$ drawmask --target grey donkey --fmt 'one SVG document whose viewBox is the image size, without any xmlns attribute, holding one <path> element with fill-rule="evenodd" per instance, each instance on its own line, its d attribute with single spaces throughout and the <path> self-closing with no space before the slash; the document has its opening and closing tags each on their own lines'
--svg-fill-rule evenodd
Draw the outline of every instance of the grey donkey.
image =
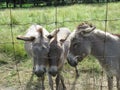
<svg viewBox="0 0 120 90">
<path fill-rule="evenodd" d="M 116 78 L 117 84 L 117 90 L 120 90 L 120 37 L 118 35 L 114 35 L 107 32 L 101 31 L 103 30 L 96 29 L 96 27 L 90 24 L 86 23 L 81 23 L 71 34 L 68 38 L 70 41 L 69 51 L 67 56 L 69 64 L 72 66 L 75 66 L 79 63 L 77 62 L 81 62 L 85 57 L 89 55 L 89 54 L 94 56 L 95 57 L 96 57 L 100 64 L 103 68 L 105 71 L 107 75 L 108 81 L 108 88 L 109 90 L 113 90 L 113 76 L 117 77 Z"/>
</svg>

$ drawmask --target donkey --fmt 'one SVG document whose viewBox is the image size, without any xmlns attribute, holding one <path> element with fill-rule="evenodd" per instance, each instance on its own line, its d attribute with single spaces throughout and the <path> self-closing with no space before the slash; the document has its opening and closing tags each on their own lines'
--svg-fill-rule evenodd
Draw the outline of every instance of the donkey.
<svg viewBox="0 0 120 90">
<path fill-rule="evenodd" d="M 71 33 L 69 29 L 67 28 L 60 28 L 55 30 L 47 37 L 50 38 L 51 38 L 49 45 L 50 45 L 49 54 L 48 53 L 49 59 L 49 69 L 48 71 L 50 75 L 55 76 L 56 76 L 56 90 L 59 90 L 59 85 L 60 81 L 61 81 L 63 88 L 62 90 L 66 90 L 66 85 L 65 87 L 63 76 L 61 74 L 62 69 L 64 65 L 66 57 L 67 57 L 68 45 L 68 43 L 64 43 L 64 42 L 70 34 Z M 53 82 L 51 82 L 51 87 L 53 84 Z"/>
<path fill-rule="evenodd" d="M 101 31 L 103 30 L 96 29 L 96 27 L 90 24 L 86 23 L 81 23 L 74 31 L 69 37 L 70 39 L 70 43 L 68 55 L 67 54 L 68 61 L 71 66 L 75 66 L 87 56 L 90 54 L 97 58 L 100 64 L 103 68 L 105 71 L 107 75 L 108 81 L 108 90 L 113 90 L 113 76 L 117 77 L 116 78 L 117 84 L 117 90 L 120 90 L 120 37 L 116 35 L 111 34 L 107 32 Z"/>
<path fill-rule="evenodd" d="M 39 77 L 41 77 L 42 81 L 42 90 L 44 90 L 44 75 L 46 71 L 46 68 L 48 64 L 48 60 L 49 44 L 49 39 L 46 37 L 50 34 L 49 33 L 46 29 L 39 25 L 32 25 L 32 27 L 31 25 L 24 36 L 18 36 L 17 39 L 25 41 L 25 49 L 28 54 L 33 58 L 33 71 L 35 74 L 36 75 Z"/>
</svg>

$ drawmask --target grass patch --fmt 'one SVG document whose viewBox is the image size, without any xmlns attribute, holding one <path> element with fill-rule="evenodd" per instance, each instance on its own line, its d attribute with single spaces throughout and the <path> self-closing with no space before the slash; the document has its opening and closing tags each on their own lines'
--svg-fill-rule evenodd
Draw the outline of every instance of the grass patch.
<svg viewBox="0 0 120 90">
<path fill-rule="evenodd" d="M 29 80 L 31 76 L 32 70 L 32 60 L 29 59 L 24 49 L 24 42 L 16 40 L 16 36 L 25 34 L 26 30 L 28 29 L 30 25 L 35 24 L 40 24 L 46 28 L 49 32 L 56 28 L 55 20 L 56 21 L 57 19 L 57 27 L 66 27 L 70 28 L 72 32 L 75 29 L 78 24 L 84 21 L 88 21 L 92 23 L 98 28 L 102 30 L 105 30 L 105 22 L 101 20 L 105 20 L 106 9 L 106 5 L 103 3 L 99 3 L 101 4 L 77 4 L 69 6 L 57 7 L 57 18 L 56 15 L 56 8 L 54 7 L 29 8 L 25 8 L 19 9 L 20 8 L 15 9 L 11 9 L 11 16 L 10 14 L 10 10 L 6 9 L 0 10 L 0 44 L 0 69 L 1 69 L 0 73 L 0 77 L 2 77 L 0 81 L 0 84 L 10 86 L 15 86 L 19 85 L 18 80 L 18 75 L 16 71 L 15 58 L 16 56 L 16 60 L 21 62 L 18 64 L 18 68 L 20 71 L 20 78 L 23 85 L 26 85 Z M 120 33 L 120 20 L 115 21 L 112 19 L 119 19 L 120 17 L 120 11 L 119 13 L 120 6 L 120 2 L 116 3 L 109 3 L 108 8 L 108 19 L 109 19 L 114 21 L 108 21 L 107 24 L 107 31 L 113 33 Z M 78 69 L 79 67 L 79 72 L 83 72 L 83 73 L 88 71 L 90 73 L 100 73 L 101 69 L 99 64 L 96 59 L 92 57 L 88 57 L 80 63 L 79 64 Z M 74 78 L 74 68 L 70 67 L 67 63 L 63 71 L 63 75 L 65 72 L 65 77 L 71 79 L 71 80 L 66 81 L 67 83 L 71 82 L 72 78 Z M 11 17 L 12 19 L 12 27 L 10 26 L 11 22 Z M 14 46 L 11 42 L 15 41 Z M 33 83 L 36 82 L 36 77 Z M 96 19 L 100 20 L 101 21 L 96 21 Z M 14 53 L 15 51 L 15 55 L 14 57 Z"/>
</svg>

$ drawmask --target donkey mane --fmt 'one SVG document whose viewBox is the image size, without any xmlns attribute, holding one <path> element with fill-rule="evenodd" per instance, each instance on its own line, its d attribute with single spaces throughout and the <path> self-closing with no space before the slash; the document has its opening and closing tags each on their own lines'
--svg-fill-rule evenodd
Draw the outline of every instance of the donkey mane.
<svg viewBox="0 0 120 90">
<path fill-rule="evenodd" d="M 105 32 L 101 30 L 97 29 L 96 28 L 93 32 L 95 35 L 103 39 L 105 38 L 109 39 L 120 40 L 120 35 L 116 34 L 112 34 L 108 32 Z"/>
<path fill-rule="evenodd" d="M 111 34 L 117 36 L 120 38 L 120 34 Z"/>
<path fill-rule="evenodd" d="M 77 30 L 82 29 L 83 29 L 89 26 L 89 27 L 93 27 L 93 25 L 92 24 L 87 22 L 84 22 L 82 23 L 77 26 Z"/>
<path fill-rule="evenodd" d="M 95 34 L 99 37 L 103 39 L 103 38 L 107 37 L 109 39 L 119 39 L 120 38 L 120 34 L 112 34 L 108 32 L 105 32 L 101 30 L 97 29 L 96 29 L 93 31 L 94 33 Z M 77 32 L 81 29 L 85 29 L 89 27 L 93 27 L 93 25 L 92 24 L 87 22 L 84 22 L 82 23 L 77 26 L 76 32 Z"/>
</svg>

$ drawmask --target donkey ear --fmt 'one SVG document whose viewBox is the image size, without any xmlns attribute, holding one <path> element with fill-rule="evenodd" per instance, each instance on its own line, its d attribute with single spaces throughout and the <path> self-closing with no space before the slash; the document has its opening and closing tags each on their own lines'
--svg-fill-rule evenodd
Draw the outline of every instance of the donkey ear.
<svg viewBox="0 0 120 90">
<path fill-rule="evenodd" d="M 57 42 L 57 35 L 59 31 L 59 29 L 55 31 L 54 34 L 54 38 Z"/>
<path fill-rule="evenodd" d="M 50 34 L 46 37 L 49 39 L 53 38 L 54 37 Z"/>
<path fill-rule="evenodd" d="M 95 30 L 96 27 L 91 27 L 87 28 L 79 33 L 81 33 L 81 35 L 85 35 L 88 34 L 94 30 Z"/>
<path fill-rule="evenodd" d="M 41 35 L 39 36 L 43 37 L 43 29 L 41 28 L 40 28 L 36 31 Z"/>
<path fill-rule="evenodd" d="M 66 39 L 61 39 L 60 42 L 61 45 L 64 43 Z"/>
<path fill-rule="evenodd" d="M 53 37 L 57 37 L 56 36 L 59 31 L 59 29 L 58 29 L 56 30 L 55 30 L 48 35 L 47 37 L 48 39 L 52 39 Z"/>
<path fill-rule="evenodd" d="M 32 41 L 36 38 L 32 36 L 31 37 L 27 37 L 21 36 L 17 36 L 16 39 L 26 41 Z"/>
</svg>

